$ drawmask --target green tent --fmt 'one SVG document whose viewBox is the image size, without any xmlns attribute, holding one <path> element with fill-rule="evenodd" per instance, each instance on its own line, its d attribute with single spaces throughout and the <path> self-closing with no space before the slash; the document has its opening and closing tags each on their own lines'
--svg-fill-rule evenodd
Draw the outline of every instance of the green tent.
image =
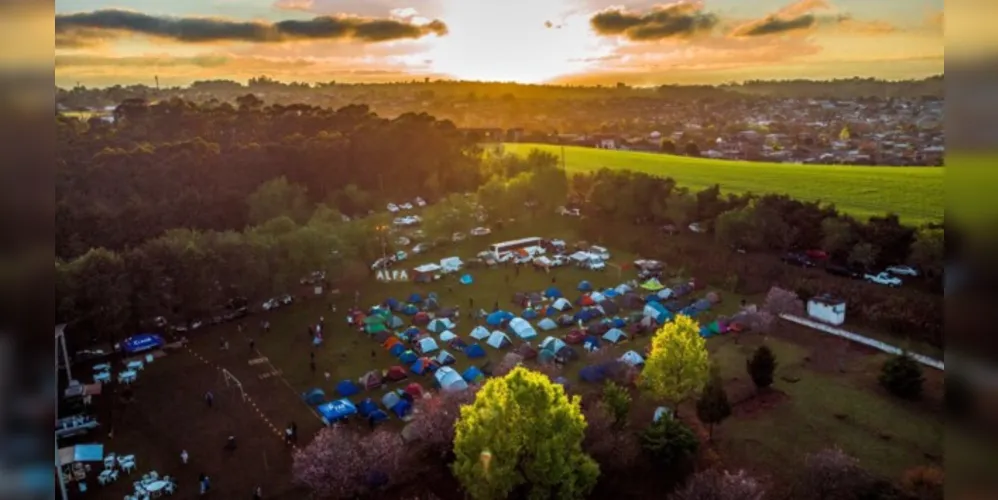
<svg viewBox="0 0 998 500">
<path fill-rule="evenodd" d="M 658 279 L 654 278 L 651 278 L 641 285 L 641 288 L 652 291 L 657 291 L 666 287 L 660 283 Z"/>
<path fill-rule="evenodd" d="M 383 322 L 373 322 L 365 324 L 365 331 L 369 334 L 375 334 L 383 332 L 387 330 L 387 325 Z"/>
<path fill-rule="evenodd" d="M 365 325 L 380 324 L 386 324 L 387 318 L 379 314 L 372 314 L 374 315 L 367 316 L 364 320 Z"/>
<path fill-rule="evenodd" d="M 719 325 L 717 321 L 714 321 L 711 323 L 706 327 L 708 331 L 709 331 L 713 334 L 717 334 L 721 333 Z"/>
</svg>

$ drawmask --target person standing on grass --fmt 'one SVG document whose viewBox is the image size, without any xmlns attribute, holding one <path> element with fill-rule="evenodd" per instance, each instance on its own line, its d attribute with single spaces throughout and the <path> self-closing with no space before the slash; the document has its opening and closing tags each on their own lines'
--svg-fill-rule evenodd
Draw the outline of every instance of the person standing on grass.
<svg viewBox="0 0 998 500">
<path fill-rule="evenodd" d="M 292 440 L 292 430 L 290 424 L 285 428 L 285 444 L 291 444 Z"/>
<path fill-rule="evenodd" d="M 200 495 L 204 495 L 207 491 L 208 484 L 207 481 L 207 477 L 203 472 L 199 474 L 199 479 L 198 479 L 200 490 Z"/>
<path fill-rule="evenodd" d="M 212 408 L 213 404 L 214 397 L 212 392 L 209 389 L 204 395 L 204 399 L 208 408 Z"/>
<path fill-rule="evenodd" d="M 253 496 L 253 500 L 262 500 L 263 497 L 262 492 L 262 488 L 258 485 L 254 490 Z"/>
<path fill-rule="evenodd" d="M 252 337 L 250 338 L 249 339 L 249 346 L 250 354 L 254 354 L 253 353 L 255 350 L 255 341 Z"/>
<path fill-rule="evenodd" d="M 189 455 L 186 449 L 182 450 L 182 451 L 180 455 L 181 459 L 183 465 L 186 465 L 188 463 Z"/>
<path fill-rule="evenodd" d="M 324 316 L 320 316 L 319 321 L 319 326 L 320 332 L 323 328 L 324 330 Z"/>
</svg>

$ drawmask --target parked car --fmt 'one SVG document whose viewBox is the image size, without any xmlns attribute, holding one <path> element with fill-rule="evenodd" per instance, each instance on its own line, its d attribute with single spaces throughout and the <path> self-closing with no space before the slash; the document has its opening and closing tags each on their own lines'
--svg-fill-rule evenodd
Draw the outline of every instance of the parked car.
<svg viewBox="0 0 998 500">
<path fill-rule="evenodd" d="M 899 276 L 906 276 L 917 277 L 919 274 L 917 270 L 910 266 L 906 265 L 894 265 L 886 268 L 886 272 Z"/>
<path fill-rule="evenodd" d="M 424 253 L 432 249 L 432 245 L 429 243 L 423 242 L 425 243 L 420 243 L 416 245 L 412 248 L 412 253 L 417 254 Z"/>
<path fill-rule="evenodd" d="M 411 242 L 410 238 L 403 236 L 401 236 L 395 240 L 396 245 L 403 246 L 408 246 Z"/>
<path fill-rule="evenodd" d="M 695 233 L 702 233 L 706 232 L 705 228 L 702 227 L 699 222 L 695 222 L 688 225 L 689 230 Z"/>
<path fill-rule="evenodd" d="M 399 208 L 403 210 L 409 210 L 413 209 L 413 205 L 410 203 L 406 202 L 406 203 L 401 204 Z"/>
<path fill-rule="evenodd" d="M 399 211 L 399 207 L 396 204 L 392 203 L 388 203 L 387 206 L 387 210 L 392 213 L 395 213 Z"/>
<path fill-rule="evenodd" d="M 470 230 L 470 234 L 473 236 L 484 236 L 490 234 L 491 230 L 489 228 L 485 227 L 477 227 Z"/>
<path fill-rule="evenodd" d="M 605 261 L 610 259 L 610 254 L 609 250 L 604 247 L 594 245 L 589 248 L 589 253 L 596 256 Z"/>
<path fill-rule="evenodd" d="M 871 274 L 865 274 L 865 280 L 874 283 L 891 287 L 898 287 L 902 284 L 902 280 L 888 272 L 884 271 L 875 275 Z"/>
<path fill-rule="evenodd" d="M 828 259 L 829 255 L 825 252 L 821 250 L 817 249 L 806 250 L 805 254 L 807 257 L 815 261 L 823 261 Z"/>
<path fill-rule="evenodd" d="M 860 272 L 845 266 L 833 264 L 825 265 L 825 270 L 828 274 L 845 277 L 853 279 L 858 279 L 863 277 L 863 273 Z"/>
<path fill-rule="evenodd" d="M 416 205 L 420 207 L 424 207 L 426 206 L 426 202 L 421 197 L 417 197 L 415 200 Z"/>
<path fill-rule="evenodd" d="M 452 236 L 452 241 L 457 242 L 458 242 L 462 241 L 466 239 L 466 235 L 463 233 L 459 232 L 455 232 Z"/>
<path fill-rule="evenodd" d="M 262 308 L 267 311 L 279 308 L 284 306 L 289 305 L 293 302 L 293 298 L 290 294 L 285 294 L 280 296 L 269 299 L 262 304 Z"/>
<path fill-rule="evenodd" d="M 808 268 L 815 267 L 815 263 L 805 254 L 801 253 L 787 253 L 781 257 L 781 261 L 787 264 L 793 265 L 795 266 Z"/>
<path fill-rule="evenodd" d="M 325 278 L 325 271 L 315 271 L 304 277 L 300 279 L 300 284 L 305 285 L 310 285 L 322 282 Z"/>
<path fill-rule="evenodd" d="M 570 262 L 567 257 L 560 255 L 555 255 L 549 258 L 551 262 L 551 267 L 561 267 L 566 265 Z"/>
</svg>

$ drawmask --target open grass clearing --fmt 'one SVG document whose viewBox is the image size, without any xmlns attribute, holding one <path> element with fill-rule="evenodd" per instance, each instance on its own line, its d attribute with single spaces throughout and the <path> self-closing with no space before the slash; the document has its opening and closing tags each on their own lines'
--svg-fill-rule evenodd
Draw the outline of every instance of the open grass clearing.
<svg viewBox="0 0 998 500">
<path fill-rule="evenodd" d="M 818 201 L 834 204 L 839 210 L 862 219 L 894 212 L 906 223 L 914 225 L 942 220 L 944 208 L 944 169 L 936 167 L 902 167 L 803 165 L 707 159 L 654 153 L 610 150 L 582 147 L 524 143 L 507 143 L 502 145 L 506 152 L 525 156 L 535 148 L 561 157 L 563 151 L 568 174 L 593 172 L 602 168 L 625 169 L 657 176 L 672 177 L 680 185 L 696 191 L 719 183 L 722 191 L 735 193 L 784 194 L 806 201 Z"/>
</svg>

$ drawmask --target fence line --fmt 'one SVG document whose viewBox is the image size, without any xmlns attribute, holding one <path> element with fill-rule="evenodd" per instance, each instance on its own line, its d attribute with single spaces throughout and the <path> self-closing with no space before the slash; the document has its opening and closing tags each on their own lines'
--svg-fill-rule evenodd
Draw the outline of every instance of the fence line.
<svg viewBox="0 0 998 500">
<path fill-rule="evenodd" d="M 830 325 L 788 314 L 779 314 L 782 319 L 805 326 L 858 343 L 871 347 L 890 354 L 904 354 L 904 350 L 881 341 L 830 326 Z M 943 361 L 937 360 L 920 354 L 907 352 L 913 359 L 924 365 L 943 371 L 945 370 Z"/>
</svg>

